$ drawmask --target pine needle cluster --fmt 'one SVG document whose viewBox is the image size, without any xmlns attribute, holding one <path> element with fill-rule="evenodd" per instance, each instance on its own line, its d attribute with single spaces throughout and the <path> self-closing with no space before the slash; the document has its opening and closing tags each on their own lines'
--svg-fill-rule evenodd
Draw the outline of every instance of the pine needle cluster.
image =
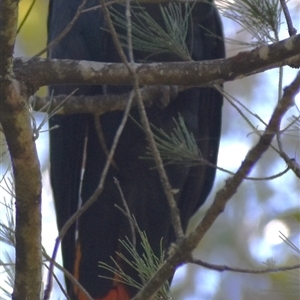
<svg viewBox="0 0 300 300">
<path fill-rule="evenodd" d="M 133 7 L 131 12 L 133 17 L 132 24 L 132 45 L 134 50 L 151 53 L 151 56 L 164 53 L 174 54 L 185 61 L 191 60 L 190 54 L 185 42 L 186 40 L 189 23 L 189 19 L 193 5 L 176 3 L 170 3 L 166 6 L 160 5 L 160 10 L 164 24 L 163 27 L 143 8 L 139 6 Z M 111 13 L 115 26 L 126 30 L 127 24 L 125 16 L 111 7 Z M 121 43 L 124 48 L 127 48 L 127 35 L 119 34 L 118 36 Z"/>
<path fill-rule="evenodd" d="M 137 251 L 135 246 L 126 236 L 124 240 L 118 240 L 121 244 L 127 255 L 122 253 L 116 252 L 118 259 L 111 258 L 114 264 L 114 266 L 101 262 L 100 262 L 98 266 L 109 271 L 113 274 L 111 277 L 101 276 L 99 277 L 106 278 L 112 281 L 112 277 L 116 280 L 115 277 L 120 282 L 135 288 L 139 290 L 147 283 L 152 276 L 160 267 L 163 263 L 165 257 L 161 241 L 160 251 L 159 256 L 155 254 L 148 240 L 146 233 L 139 229 L 134 218 L 135 227 L 139 236 L 141 241 L 141 245 L 144 252 L 140 255 Z M 169 284 L 167 281 L 156 294 L 153 299 L 156 300 L 171 300 L 172 298 L 169 289 Z M 122 266 L 126 264 L 136 271 L 140 279 L 139 282 L 124 272 Z"/>
<path fill-rule="evenodd" d="M 257 46 L 266 44 L 270 42 L 275 42 L 279 40 L 278 35 L 280 24 L 281 6 L 279 0 L 237 0 L 233 1 L 223 0 L 219 0 L 218 3 L 219 8 L 223 16 L 232 20 L 238 23 L 245 31 L 249 32 L 256 41 L 255 43 Z"/>
<path fill-rule="evenodd" d="M 173 119 L 174 123 L 174 127 L 172 133 L 166 133 L 163 129 L 155 127 L 156 126 L 152 125 L 154 138 L 161 156 L 165 165 L 172 164 L 183 164 L 187 166 L 196 165 L 203 163 L 201 153 L 198 147 L 195 139 L 193 134 L 188 130 L 185 124 L 183 117 L 179 114 L 178 120 Z M 150 148 L 147 146 L 146 156 L 141 158 L 149 159 L 153 159 Z"/>
</svg>

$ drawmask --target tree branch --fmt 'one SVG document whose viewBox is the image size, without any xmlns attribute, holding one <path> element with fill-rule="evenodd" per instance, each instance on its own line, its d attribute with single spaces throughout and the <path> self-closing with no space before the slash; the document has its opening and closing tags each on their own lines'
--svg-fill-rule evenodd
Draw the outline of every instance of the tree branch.
<svg viewBox="0 0 300 300">
<path fill-rule="evenodd" d="M 57 45 L 70 31 L 74 26 L 76 22 L 82 13 L 83 9 L 87 2 L 87 0 L 82 0 L 82 2 L 78 7 L 76 12 L 72 20 L 68 24 L 64 30 L 50 43 L 48 44 L 46 48 L 37 53 L 35 56 L 36 57 L 40 56 L 46 52 L 55 45 Z"/>
<path fill-rule="evenodd" d="M 284 0 L 280 0 L 280 1 L 284 15 L 285 15 L 285 17 L 288 28 L 289 35 L 292 36 L 296 34 L 297 32 L 296 28 L 293 26 L 293 22 L 289 11 L 286 2 L 288 1 Z"/>
<path fill-rule="evenodd" d="M 148 299 L 155 294 L 162 284 L 171 277 L 177 267 L 182 264 L 190 260 L 191 253 L 204 236 L 205 234 L 215 221 L 219 215 L 223 212 L 228 201 L 236 192 L 240 185 L 263 154 L 269 147 L 274 137 L 280 129 L 280 124 L 281 120 L 290 107 L 294 104 L 292 100 L 299 90 L 300 84 L 300 71 L 297 76 L 290 86 L 285 89 L 282 99 L 278 103 L 273 113 L 264 133 L 260 138 L 258 142 L 247 154 L 241 166 L 235 174 L 227 180 L 223 188 L 218 191 L 216 195 L 213 203 L 206 213 L 202 221 L 193 232 L 179 243 L 163 265 L 143 288 L 133 299 L 136 300 Z"/>
<path fill-rule="evenodd" d="M 230 58 L 210 61 L 192 62 L 180 62 L 140 64 L 136 63 L 132 65 L 135 70 L 139 80 L 140 85 L 175 85 L 202 86 L 221 83 L 243 78 L 260 72 L 288 64 L 288 59 L 293 57 L 299 55 L 300 41 L 300 34 L 294 36 L 274 44 L 262 46 L 250 51 L 241 52 L 235 56 Z M 14 70 L 17 79 L 26 83 L 34 91 L 42 86 L 49 85 L 62 84 L 79 85 L 77 84 L 100 85 L 106 84 L 113 85 L 132 85 L 132 77 L 126 66 L 121 63 L 102 63 L 98 62 L 65 60 L 34 58 L 30 59 L 22 58 L 16 58 L 14 61 Z"/>
<path fill-rule="evenodd" d="M 53 96 L 40 97 L 35 95 L 31 97 L 30 101 L 35 111 L 50 113 L 57 108 L 61 108 L 56 114 L 71 114 L 84 113 L 101 115 L 102 114 L 111 111 L 119 110 L 124 111 L 126 107 L 131 92 L 121 94 L 113 94 L 90 96 L 85 95 L 75 96 L 63 95 L 51 97 Z M 179 92 L 187 89 L 187 87 L 167 86 L 146 86 L 140 89 L 143 102 L 146 107 L 150 107 L 154 104 L 163 109 L 168 105 L 171 99 L 175 99 Z M 134 94 L 132 107 L 136 106 L 137 96 Z"/>
<path fill-rule="evenodd" d="M 122 132 L 125 126 L 130 110 L 133 97 L 130 97 L 123 115 L 123 117 L 116 133 L 108 156 L 100 178 L 99 183 L 96 189 L 88 200 L 71 216 L 61 229 L 57 238 L 55 244 L 52 255 L 51 262 L 55 261 L 59 246 L 61 241 L 69 229 L 80 217 L 98 198 L 102 192 L 104 187 L 105 180 L 115 152 L 119 140 Z M 44 294 L 44 300 L 49 300 L 52 288 L 52 274 L 54 266 L 52 262 L 49 268 L 47 284 Z"/>
<path fill-rule="evenodd" d="M 219 265 L 208 263 L 198 259 L 192 259 L 188 262 L 207 268 L 208 269 L 217 271 L 221 272 L 228 271 L 239 273 L 258 274 L 273 273 L 277 272 L 293 270 L 298 269 L 300 268 L 300 264 L 295 264 L 297 265 L 279 267 L 275 268 L 276 267 L 271 267 L 260 269 L 247 269 L 235 267 L 231 267 L 224 265 Z"/>
<path fill-rule="evenodd" d="M 41 270 L 42 263 L 41 254 L 41 177 L 38 158 L 33 136 L 33 132 L 31 126 L 31 117 L 27 102 L 29 96 L 25 85 L 15 80 L 12 75 L 12 55 L 16 36 L 18 9 L 18 1 L 10 0 L 5 0 L 1 2 L 0 21 L 0 104 L 1 109 L 0 120 L 10 154 L 12 163 L 15 187 L 16 213 L 16 263 L 15 268 L 16 272 L 14 288 L 12 298 L 15 300 L 28 299 L 39 300 L 41 289 L 41 281 L 42 277 Z"/>
<path fill-rule="evenodd" d="M 158 172 L 159 176 L 161 182 L 170 208 L 171 222 L 174 229 L 175 235 L 177 240 L 181 239 L 184 235 L 182 228 L 180 216 L 176 201 L 175 200 L 174 194 L 165 170 L 160 153 L 159 153 L 153 134 L 151 130 L 150 125 L 142 99 L 142 96 L 140 92 L 140 84 L 138 75 L 134 66 L 133 53 L 129 54 L 131 58 L 130 64 L 126 57 L 119 41 L 107 7 L 104 0 L 100 0 L 101 5 L 102 3 L 104 15 L 106 20 L 116 48 L 120 57 L 122 61 L 125 65 L 131 78 L 132 84 L 133 82 L 134 92 L 137 97 L 137 105 L 139 113 L 145 134 Z M 128 1 L 126 4 L 127 28 L 128 26 L 127 37 L 131 43 L 130 35 L 131 21 L 129 13 L 130 9 L 129 10 L 130 4 Z M 129 52 L 132 48 L 132 45 L 129 45 Z"/>
</svg>

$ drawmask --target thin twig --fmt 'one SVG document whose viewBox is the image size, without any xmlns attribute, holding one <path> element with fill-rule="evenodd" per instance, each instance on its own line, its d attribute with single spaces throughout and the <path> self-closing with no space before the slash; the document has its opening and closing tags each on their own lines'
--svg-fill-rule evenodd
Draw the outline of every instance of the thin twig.
<svg viewBox="0 0 300 300">
<path fill-rule="evenodd" d="M 160 178 L 162 184 L 169 204 L 171 215 L 171 220 L 177 240 L 181 240 L 184 236 L 179 211 L 174 196 L 173 190 L 170 184 L 166 173 L 164 168 L 162 159 L 154 139 L 146 112 L 145 107 L 141 99 L 142 99 L 140 93 L 138 81 L 137 76 L 134 82 L 134 89 L 138 97 L 138 107 L 141 118 L 141 121 L 143 125 L 149 145 L 151 149 Z"/>
<path fill-rule="evenodd" d="M 116 184 L 120 194 L 123 206 L 124 206 L 125 211 L 123 211 L 123 209 L 116 205 L 115 205 L 128 219 L 130 227 L 132 239 L 131 242 L 135 249 L 136 247 L 136 238 L 134 225 L 135 223 L 131 215 L 130 210 L 127 204 L 126 200 L 119 182 L 116 177 L 115 179 L 114 177 L 114 183 Z"/>
<path fill-rule="evenodd" d="M 232 267 L 224 265 L 218 265 L 205 262 L 199 259 L 195 259 L 193 258 L 189 260 L 186 262 L 191 263 L 204 267 L 208 269 L 217 271 L 221 272 L 228 271 L 240 273 L 259 274 L 272 273 L 291 270 L 298 269 L 300 268 L 300 264 L 298 264 L 291 266 L 287 266 L 274 268 L 254 269 L 248 269 Z"/>
<path fill-rule="evenodd" d="M 82 0 L 82 2 L 78 8 L 73 18 L 68 24 L 62 32 L 52 41 L 47 45 L 47 47 L 42 50 L 32 57 L 35 57 L 40 56 L 46 52 L 51 48 L 59 43 L 69 32 L 73 27 L 75 23 L 78 19 L 80 16 L 82 12 L 84 7 L 88 0 Z"/>
<path fill-rule="evenodd" d="M 232 96 L 227 93 L 218 85 L 214 85 L 214 88 L 221 93 L 224 97 L 237 111 L 251 128 L 256 132 L 257 132 L 257 130 L 255 126 L 252 123 L 246 116 L 240 108 L 231 100 Z M 241 102 L 237 101 L 239 102 L 237 103 L 241 105 Z M 249 112 L 251 111 L 247 109 L 247 112 Z M 242 105 L 243 108 L 246 108 L 244 107 L 246 106 Z M 250 113 L 253 115 L 254 115 L 252 112 Z M 236 99 L 233 100 L 236 101 Z"/>
<path fill-rule="evenodd" d="M 185 262 L 190 260 L 191 253 L 202 239 L 211 226 L 212 226 L 219 215 L 223 212 L 228 201 L 234 195 L 244 179 L 263 154 L 263 153 L 267 151 L 273 139 L 280 128 L 280 124 L 283 117 L 291 106 L 293 106 L 293 99 L 298 92 L 300 87 L 300 71 L 294 80 L 284 91 L 283 97 L 277 105 L 266 128 L 265 132 L 260 138 L 256 145 L 248 152 L 241 166 L 235 174 L 235 175 L 227 180 L 223 188 L 218 191 L 212 205 L 207 211 L 201 222 L 194 231 L 190 233 L 188 237 L 184 238 L 181 242 L 177 244 L 176 251 L 173 251 L 162 266 L 153 276 L 143 288 L 132 300 L 137 300 L 148 299 L 155 294 L 162 284 L 164 282 L 170 278 L 177 267 Z"/>
<path fill-rule="evenodd" d="M 296 161 L 295 159 L 291 158 L 283 151 L 283 148 L 280 137 L 278 140 L 278 135 L 283 133 L 293 124 L 290 124 L 290 125 L 283 129 L 283 130 L 278 129 L 280 130 L 276 133 L 277 135 L 277 141 L 279 148 L 279 149 L 276 148 L 272 145 L 269 146 L 282 157 L 286 163 L 288 167 L 287 169 L 277 174 L 272 176 L 268 179 L 268 177 L 265 178 L 266 180 L 273 179 L 279 176 L 276 175 L 282 175 L 288 171 L 289 169 L 293 171 L 298 178 L 300 178 L 300 166 Z M 267 124 L 257 115 L 253 113 L 243 104 L 239 101 L 228 94 L 222 89 L 219 86 L 215 85 L 214 86 L 227 100 L 241 115 L 246 121 L 254 131 L 256 133 L 260 136 L 261 136 L 260 130 L 259 132 L 250 121 L 249 119 L 245 117 L 244 113 L 239 109 L 231 99 L 231 98 L 240 105 L 249 113 L 255 117 L 266 126 Z M 230 173 L 232 172 L 223 169 L 219 167 L 215 167 L 218 169 L 225 172 Z M 255 178 L 251 177 L 245 177 L 244 179 L 256 180 Z"/>
<path fill-rule="evenodd" d="M 107 158 L 109 155 L 109 150 L 106 143 L 102 127 L 99 115 L 94 115 L 94 123 L 97 135 L 101 146 L 103 151 Z M 114 168 L 118 169 L 118 168 L 113 158 L 111 163 Z"/>
<path fill-rule="evenodd" d="M 260 181 L 273 180 L 280 177 L 286 173 L 290 170 L 290 167 L 288 166 L 282 171 L 276 174 L 270 176 L 260 177 L 254 177 L 248 176 L 244 177 L 245 180 Z M 230 171 L 226 169 L 213 164 L 207 161 L 204 161 L 204 165 L 205 164 L 212 167 L 216 168 L 216 169 L 231 175 L 233 175 L 236 173 L 231 171 Z"/>
<path fill-rule="evenodd" d="M 60 281 L 54 271 L 52 274 L 52 275 L 54 278 L 54 279 L 59 287 L 59 288 L 66 298 L 67 300 L 71 300 L 70 297 L 69 297 L 67 292 L 63 286 L 63 285 Z M 49 269 L 49 266 L 44 262 L 43 264 L 46 269 Z"/>
<path fill-rule="evenodd" d="M 281 139 L 281 135 L 282 131 L 277 132 L 277 142 L 279 149 L 279 155 L 284 159 L 286 163 L 289 167 L 296 175 L 299 179 L 300 177 L 300 166 L 295 160 L 288 157 L 288 156 L 283 149 L 283 145 Z M 291 86 L 288 87 L 284 90 L 286 98 L 290 98 L 291 104 L 292 102 L 294 106 L 294 99 L 296 94 L 300 92 L 300 72 L 298 72 L 298 74 L 294 83 L 293 87 L 295 90 L 295 94 L 294 93 L 289 90 L 291 90 Z"/>
<path fill-rule="evenodd" d="M 296 35 L 297 31 L 295 27 L 293 26 L 293 22 L 288 8 L 286 2 L 288 1 L 284 0 L 280 0 L 280 1 L 284 15 L 285 15 L 286 22 L 288 27 L 288 31 L 290 36 Z"/>
<path fill-rule="evenodd" d="M 122 61 L 125 65 L 131 75 L 133 81 L 134 91 L 137 96 L 137 101 L 138 109 L 148 142 L 152 152 L 153 156 L 160 178 L 161 182 L 163 186 L 170 209 L 172 223 L 177 240 L 182 239 L 184 235 L 182 227 L 178 208 L 174 196 L 173 191 L 164 168 L 163 163 L 152 133 L 149 122 L 142 99 L 139 86 L 138 78 L 136 74 L 135 68 L 132 68 L 128 61 L 119 41 L 107 7 L 104 0 L 99 0 L 102 5 L 105 18 L 107 22 L 109 30 L 112 36 L 115 46 L 120 57 Z M 132 49 L 132 45 L 131 47 L 130 46 L 127 48 Z"/>
<path fill-rule="evenodd" d="M 36 0 L 32 0 L 32 1 L 24 17 L 20 23 L 20 25 L 19 25 L 17 30 L 17 34 L 19 34 L 22 28 L 29 16 L 35 4 Z"/>
<path fill-rule="evenodd" d="M 279 236 L 282 241 L 293 250 L 297 252 L 297 254 L 300 254 L 300 250 L 286 235 L 280 231 L 279 230 L 280 235 Z"/>
<path fill-rule="evenodd" d="M 80 217 L 98 198 L 102 192 L 104 187 L 104 183 L 116 149 L 119 140 L 128 118 L 131 107 L 133 96 L 130 96 L 129 100 L 119 127 L 114 138 L 112 146 L 108 157 L 105 165 L 102 172 L 100 180 L 98 186 L 92 195 L 83 206 L 74 213 L 64 225 L 60 231 L 59 235 L 56 239 L 55 245 L 53 250 L 51 262 L 55 261 L 58 249 L 61 241 L 69 229 Z M 45 290 L 45 295 L 51 296 L 50 295 L 52 288 L 52 279 L 51 272 L 53 272 L 53 267 L 55 266 L 51 263 L 49 269 L 46 289 Z M 50 298 L 44 298 L 44 300 L 48 300 Z"/>
<path fill-rule="evenodd" d="M 105 19 L 107 23 L 108 28 L 113 40 L 114 46 L 115 46 L 119 56 L 121 60 L 125 65 L 131 76 L 133 73 L 131 66 L 129 64 L 126 56 L 118 39 L 118 37 L 115 28 L 111 19 L 109 11 L 106 5 L 105 0 L 99 0 L 102 7 Z"/>
<path fill-rule="evenodd" d="M 130 0 L 126 0 L 125 3 L 126 3 L 126 7 L 125 14 L 127 26 L 126 25 L 127 33 L 127 44 L 129 61 L 133 66 L 134 62 L 133 48 L 132 39 L 132 30 L 131 13 Z M 119 43 L 119 40 L 118 41 Z M 132 69 L 132 66 L 131 67 Z"/>
<path fill-rule="evenodd" d="M 65 276 L 69 279 L 71 283 L 75 286 L 85 295 L 87 300 L 94 300 L 89 294 L 86 290 L 71 273 L 67 271 L 64 267 L 59 264 L 54 260 L 44 251 L 43 254 L 46 259 L 50 262 L 50 264 L 48 268 L 49 271 L 47 272 L 51 272 L 52 275 L 53 273 L 53 268 L 50 266 L 52 265 L 54 266 L 61 271 L 62 271 Z M 49 299 L 48 297 L 47 299 Z M 45 298 L 45 295 L 44 296 Z"/>
</svg>

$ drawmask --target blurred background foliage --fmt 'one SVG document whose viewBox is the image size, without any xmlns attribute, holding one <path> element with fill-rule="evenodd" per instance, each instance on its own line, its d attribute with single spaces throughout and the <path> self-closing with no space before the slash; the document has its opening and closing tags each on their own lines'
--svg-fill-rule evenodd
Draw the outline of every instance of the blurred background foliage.
<svg viewBox="0 0 300 300">
<path fill-rule="evenodd" d="M 299 263 L 299 253 L 288 246 L 279 237 L 279 230 L 300 249 L 300 217 L 299 206 L 300 202 L 299 181 L 291 171 L 278 178 L 270 181 L 257 181 L 245 180 L 235 195 L 194 252 L 195 257 L 207 262 L 234 267 L 253 269 L 269 266 L 290 265 Z M 174 299 L 183 300 L 251 300 L 255 299 L 290 300 L 299 300 L 300 295 L 299 282 L 300 275 L 299 270 L 261 275 L 214 271 L 193 265 L 186 265 L 177 270 L 172 286 Z M 225 84 L 225 91 L 237 99 L 267 123 L 278 99 L 278 70 L 273 70 Z M 248 150 L 254 145 L 258 138 L 242 117 L 226 100 L 223 112 L 223 128 L 218 165 L 234 172 L 243 160 Z M 48 5 L 48 0 L 36 0 L 30 14 L 20 32 L 16 43 L 15 56 L 33 56 L 46 46 L 46 25 Z M 43 245 L 50 254 L 57 234 L 48 171 L 48 131 L 42 133 L 37 141 L 43 174 Z M 273 175 L 284 170 L 286 166 L 277 153 L 270 149 L 262 158 L 253 170 L 250 176 L 263 177 Z M 299 160 L 299 128 L 293 128 L 283 135 L 284 147 L 289 156 Z M 231 20 L 223 17 L 225 38 L 248 42 L 252 39 L 248 32 L 242 31 L 240 26 Z M 223 185 L 229 174 L 218 171 L 216 182 L 209 199 L 191 221 L 190 230 L 198 224 L 219 188 Z M 297 0 L 289 0 L 288 4 L 296 29 L 300 30 L 299 18 L 300 4 Z M 227 56 L 232 56 L 243 50 L 248 50 L 252 48 L 234 43 L 227 43 Z M 297 70 L 285 66 L 283 78 L 283 88 L 293 80 Z M 19 16 L 21 22 L 33 0 L 21 0 Z M 299 114 L 300 98 L 298 94 L 295 107 L 290 110 L 283 124 L 288 124 L 289 117 Z M 288 37 L 287 27 L 282 16 L 282 25 L 279 33 L 280 39 Z M 259 131 L 264 129 L 263 125 L 256 117 L 248 116 Z M 62 295 L 56 287 L 51 299 L 63 299 Z M 5 158 L 0 168 L 3 175 L 7 166 Z M 6 218 L 3 205 L 1 205 L 0 216 L 2 220 Z M 5 148 L 2 140 L 0 145 L 2 154 Z M 0 276 L 0 283 L 4 282 L 3 272 Z M 43 95 L 47 90 L 43 88 L 39 93 Z M 13 256 L 12 249 L 7 248 L 8 252 Z M 37 113 L 37 121 L 43 116 Z M 63 276 L 58 274 L 60 280 L 63 281 Z M 6 196 L 3 188 L 0 193 Z M 0 258 L 5 260 L 3 252 Z M 5 186 L 4 180 L 1 185 Z"/>
</svg>

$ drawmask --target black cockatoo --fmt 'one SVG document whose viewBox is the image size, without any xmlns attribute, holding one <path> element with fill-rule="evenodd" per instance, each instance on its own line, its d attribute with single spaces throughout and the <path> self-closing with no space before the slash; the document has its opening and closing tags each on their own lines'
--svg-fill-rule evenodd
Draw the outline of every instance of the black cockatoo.
<svg viewBox="0 0 300 300">
<path fill-rule="evenodd" d="M 115 203 L 122 207 L 121 196 L 113 180 L 114 176 L 118 179 L 131 214 L 135 216 L 138 225 L 147 235 L 149 242 L 155 253 L 159 253 L 161 240 L 165 251 L 175 239 L 170 217 L 170 210 L 153 160 L 140 158 L 145 156 L 147 142 L 143 130 L 137 125 L 140 121 L 137 109 L 133 108 L 122 134 L 113 159 L 114 163 L 110 168 L 103 191 L 99 198 L 77 221 L 67 233 L 62 242 L 63 266 L 76 277 L 94 299 L 117 300 L 128 300 L 138 291 L 115 281 L 102 278 L 98 275 L 113 277 L 110 272 L 98 267 L 99 261 L 114 266 L 111 257 L 116 257 L 115 251 L 122 251 L 119 240 L 131 235 L 128 218 L 115 207 Z M 107 156 L 104 152 L 95 128 L 94 116 L 86 114 L 56 115 L 49 119 L 50 127 L 57 127 L 50 131 L 50 150 L 51 178 L 59 230 L 76 211 L 81 203 L 85 203 L 97 187 Z M 189 132 L 193 134 L 203 158 L 212 164 L 216 164 L 220 138 L 221 122 L 222 96 L 211 87 L 199 88 L 195 87 L 182 92 L 164 109 L 155 104 L 146 110 L 150 123 L 170 134 L 175 126 L 174 119 L 181 115 Z M 48 51 L 49 58 L 81 60 L 104 62 L 121 62 L 111 37 L 102 10 L 98 8 L 82 14 L 65 37 Z M 191 59 L 199 61 L 224 58 L 224 47 L 221 22 L 217 10 L 211 0 L 187 5 L 179 4 L 181 16 L 188 14 L 186 25 L 185 44 Z M 173 189 L 177 191 L 175 195 L 184 231 L 186 229 L 189 219 L 205 201 L 212 187 L 215 175 L 215 168 L 204 164 L 189 166 L 181 164 L 166 164 L 165 168 Z M 82 0 L 50 0 L 48 23 L 48 42 L 53 41 L 71 21 Z M 50 93 L 67 95 L 78 87 L 77 95 L 118 94 L 131 90 L 131 87 L 117 86 L 74 86 L 59 85 L 50 87 Z M 120 110 L 104 114 L 99 117 L 106 145 L 110 147 L 123 114 Z M 163 62 L 184 60 L 178 53 L 153 53 L 151 49 L 133 49 L 135 62 Z M 162 8 L 157 4 L 143 4 L 142 8 L 135 6 L 138 11 L 146 11 L 167 33 L 165 20 L 162 16 Z M 71 299 L 84 300 L 83 294 L 67 282 L 68 292 Z M 116 16 L 125 16 L 125 7 L 120 4 L 113 4 L 114 12 Z M 86 9 L 100 4 L 98 0 L 87 0 Z M 123 263 L 125 270 L 138 280 L 137 274 Z M 141 21 L 136 11 L 133 15 L 133 25 Z M 137 238 L 136 250 L 141 254 L 143 250 Z M 116 29 L 119 34 L 126 32 L 119 24 Z"/>
</svg>

